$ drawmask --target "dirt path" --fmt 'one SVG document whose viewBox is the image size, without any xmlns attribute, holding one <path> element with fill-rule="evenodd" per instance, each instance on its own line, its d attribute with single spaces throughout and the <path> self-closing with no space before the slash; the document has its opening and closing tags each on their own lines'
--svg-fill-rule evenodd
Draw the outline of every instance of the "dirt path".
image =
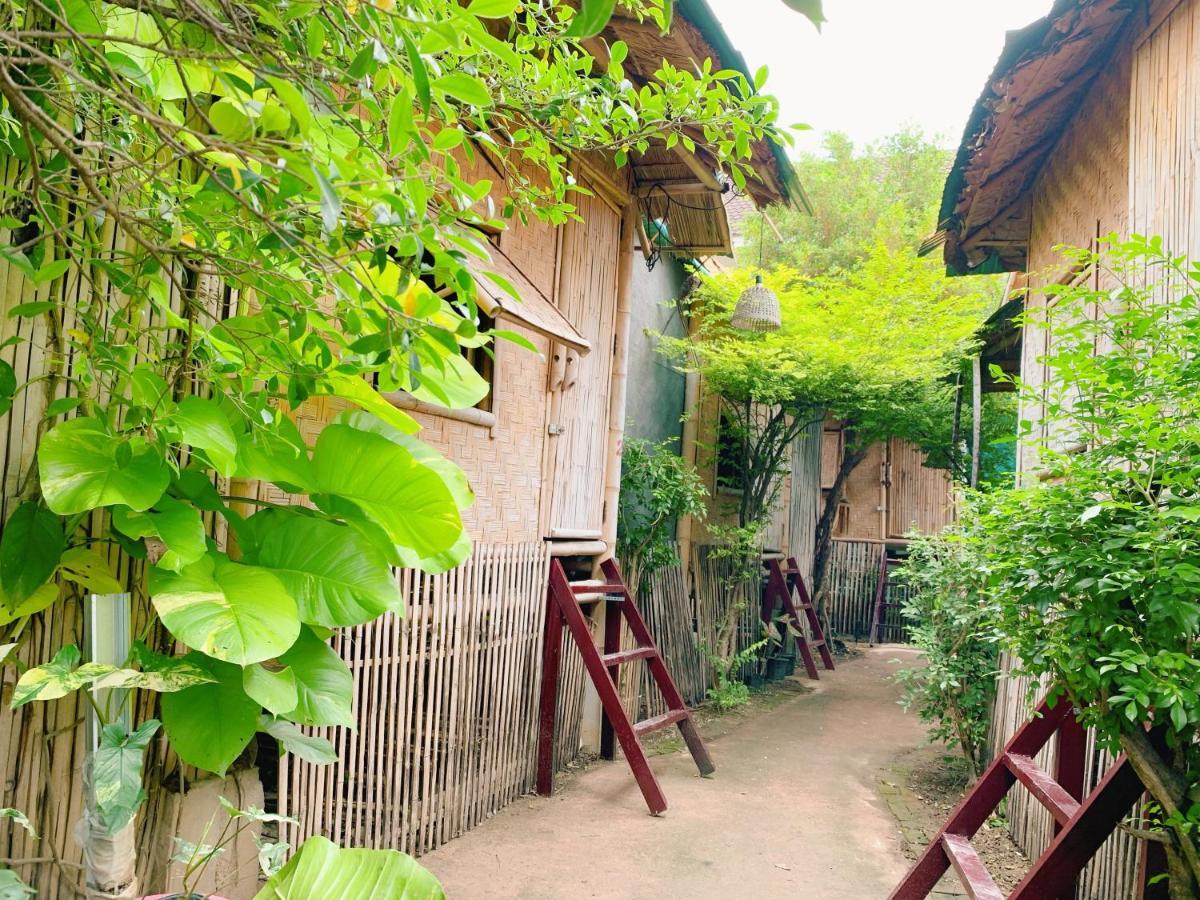
<svg viewBox="0 0 1200 900">
<path fill-rule="evenodd" d="M 807 900 L 871 900 L 884 897 L 906 869 L 899 827 L 878 790 L 882 772 L 895 758 L 922 744 L 923 727 L 895 703 L 900 691 L 888 679 L 897 658 L 914 662 L 916 653 L 903 647 L 874 648 L 825 675 L 812 693 L 786 695 L 728 728 L 716 727 L 709 746 L 719 771 L 710 779 L 699 779 L 687 753 L 673 752 L 651 760 L 671 807 L 659 819 L 647 816 L 638 790 L 623 762 L 604 763 L 564 782 L 554 798 L 524 797 L 478 828 L 421 859 L 442 881 L 451 900 L 483 898 L 748 898 L 801 897 Z"/>
</svg>

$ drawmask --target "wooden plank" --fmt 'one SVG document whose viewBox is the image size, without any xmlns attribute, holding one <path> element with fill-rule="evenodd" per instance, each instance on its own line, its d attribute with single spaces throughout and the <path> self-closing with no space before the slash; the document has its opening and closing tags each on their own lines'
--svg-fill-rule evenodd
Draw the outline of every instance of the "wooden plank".
<svg viewBox="0 0 1200 900">
<path fill-rule="evenodd" d="M 1046 772 L 1037 765 L 1031 757 L 1021 754 L 1009 753 L 1004 755 L 1004 763 L 1017 778 L 1048 810 L 1061 825 L 1066 824 L 1079 810 L 1080 803 L 1074 798 Z"/>
<path fill-rule="evenodd" d="M 971 900 L 1005 900 L 1004 895 L 995 883 L 968 838 L 959 835 L 945 834 L 942 838 L 942 845 L 963 886 Z"/>
</svg>

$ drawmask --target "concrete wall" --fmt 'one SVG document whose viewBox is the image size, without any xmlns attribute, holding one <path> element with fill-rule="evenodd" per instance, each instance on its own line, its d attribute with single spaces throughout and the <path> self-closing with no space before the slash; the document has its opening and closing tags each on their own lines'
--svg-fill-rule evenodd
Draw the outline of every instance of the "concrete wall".
<svg viewBox="0 0 1200 900">
<path fill-rule="evenodd" d="M 663 257 L 651 272 L 639 254 L 634 261 L 629 360 L 629 383 L 627 397 L 627 434 L 655 442 L 680 437 L 685 398 L 685 379 L 655 349 L 656 341 L 646 331 L 661 332 L 676 337 L 686 336 L 686 324 L 674 302 L 679 296 L 686 278 L 682 263 Z"/>
</svg>

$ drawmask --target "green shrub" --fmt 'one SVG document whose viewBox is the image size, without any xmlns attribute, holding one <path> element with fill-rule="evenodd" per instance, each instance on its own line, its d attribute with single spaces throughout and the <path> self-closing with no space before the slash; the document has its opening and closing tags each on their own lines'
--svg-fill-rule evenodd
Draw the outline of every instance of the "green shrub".
<svg viewBox="0 0 1200 900">
<path fill-rule="evenodd" d="M 896 678 L 906 689 L 901 703 L 907 708 L 915 708 L 922 722 L 929 723 L 929 738 L 959 745 L 973 778 L 979 775 L 985 756 L 991 706 L 995 695 L 998 655 L 996 637 L 990 623 L 992 614 L 983 592 L 985 578 L 975 546 L 965 538 L 963 527 L 951 527 L 938 536 L 912 538 L 908 563 L 901 576 L 911 588 L 902 610 L 910 625 L 911 642 L 921 651 L 924 665 L 901 670 Z"/>
</svg>

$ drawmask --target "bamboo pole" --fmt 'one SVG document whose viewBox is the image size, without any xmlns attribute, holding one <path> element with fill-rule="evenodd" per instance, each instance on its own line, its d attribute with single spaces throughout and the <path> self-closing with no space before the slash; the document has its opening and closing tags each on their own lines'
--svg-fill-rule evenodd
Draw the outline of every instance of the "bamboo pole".
<svg viewBox="0 0 1200 900">
<path fill-rule="evenodd" d="M 697 446 L 699 422 L 699 410 L 701 391 L 700 375 L 695 372 L 688 372 L 685 377 L 685 416 L 682 429 L 680 452 L 685 463 L 695 468 L 697 464 Z M 694 542 L 695 518 L 689 515 L 683 515 L 677 523 L 677 539 L 679 543 L 680 559 L 684 561 L 685 572 L 688 567 L 686 562 L 691 559 L 692 546 Z"/>
<path fill-rule="evenodd" d="M 981 416 L 981 355 L 975 355 L 972 360 L 972 410 L 973 414 L 972 429 L 972 446 L 970 484 L 972 488 L 977 487 L 979 478 L 980 460 Z"/>
<path fill-rule="evenodd" d="M 628 358 L 634 249 L 634 236 L 637 230 L 637 205 L 630 203 L 623 208 L 617 274 L 613 361 L 609 401 L 609 419 L 602 536 L 607 546 L 597 562 L 614 557 L 617 532 L 617 512 L 620 492 L 621 460 L 626 410 L 628 371 Z"/>
</svg>

